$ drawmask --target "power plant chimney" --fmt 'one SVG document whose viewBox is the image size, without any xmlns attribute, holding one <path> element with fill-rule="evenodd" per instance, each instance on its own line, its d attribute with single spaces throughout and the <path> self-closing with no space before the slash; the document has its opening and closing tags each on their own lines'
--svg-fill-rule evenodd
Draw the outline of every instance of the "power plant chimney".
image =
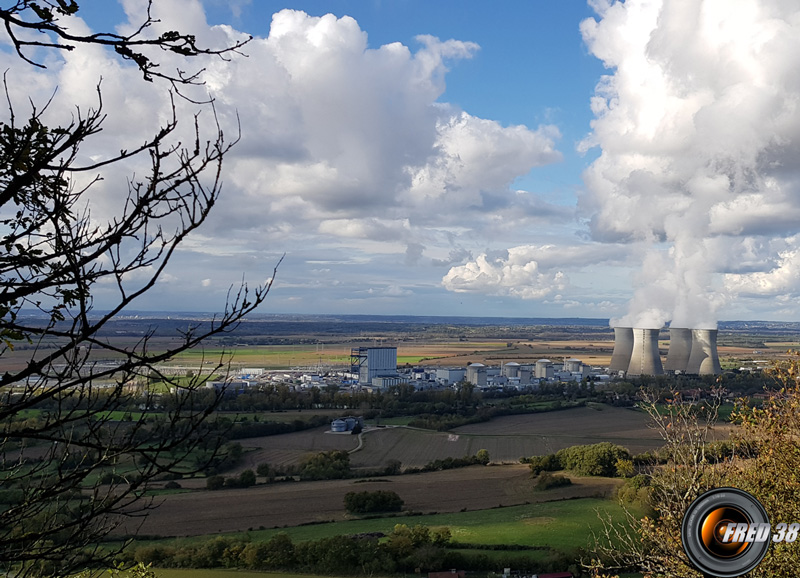
<svg viewBox="0 0 800 578">
<path fill-rule="evenodd" d="M 665 371 L 677 371 L 686 372 L 692 348 L 692 330 L 687 328 L 670 327 L 669 332 L 670 336 L 670 340 L 668 353 L 664 367 Z"/>
<path fill-rule="evenodd" d="M 630 363 L 628 368 L 627 375 L 631 376 L 648 375 L 659 375 L 663 374 L 663 369 L 658 349 L 658 341 L 659 329 L 646 329 L 636 328 L 632 330 L 633 334 L 633 348 Z"/>
<path fill-rule="evenodd" d="M 609 371 L 617 372 L 622 371 L 627 371 L 629 367 L 633 348 L 634 337 L 633 336 L 633 329 L 629 327 L 614 327 L 614 348 L 609 367 Z"/>
<path fill-rule="evenodd" d="M 717 375 L 721 374 L 721 367 L 719 361 L 717 347 L 717 330 L 699 329 L 694 329 L 692 332 L 692 345 L 688 363 L 686 370 L 687 373 L 703 375 Z"/>
</svg>

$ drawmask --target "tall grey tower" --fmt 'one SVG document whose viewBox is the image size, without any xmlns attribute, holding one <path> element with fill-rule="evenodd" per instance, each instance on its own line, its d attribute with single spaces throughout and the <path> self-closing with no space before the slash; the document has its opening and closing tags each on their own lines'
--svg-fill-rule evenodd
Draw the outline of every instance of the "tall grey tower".
<svg viewBox="0 0 800 578">
<path fill-rule="evenodd" d="M 721 374 L 721 368 L 718 356 L 717 345 L 717 330 L 699 329 L 692 330 L 692 343 L 691 352 L 686 371 L 687 373 L 703 375 L 717 375 Z"/>
<path fill-rule="evenodd" d="M 659 375 L 663 374 L 663 369 L 658 349 L 658 341 L 659 329 L 649 329 L 633 328 L 633 348 L 630 362 L 627 374 L 631 376 L 648 375 Z"/>
<path fill-rule="evenodd" d="M 687 328 L 670 327 L 669 331 L 670 335 L 670 340 L 669 349 L 664 368 L 667 371 L 678 371 L 685 372 L 688 366 L 692 345 L 692 330 Z"/>
<path fill-rule="evenodd" d="M 633 329 L 629 327 L 614 327 L 614 348 L 609 366 L 609 370 L 615 372 L 628 370 L 633 349 Z"/>
</svg>

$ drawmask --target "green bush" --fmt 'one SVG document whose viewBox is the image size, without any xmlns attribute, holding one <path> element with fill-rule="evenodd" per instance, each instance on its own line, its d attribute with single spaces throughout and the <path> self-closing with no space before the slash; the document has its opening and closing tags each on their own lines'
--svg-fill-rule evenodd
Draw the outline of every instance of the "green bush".
<svg viewBox="0 0 800 578">
<path fill-rule="evenodd" d="M 247 469 L 240 473 L 238 480 L 240 487 L 248 487 L 252 486 L 256 484 L 256 474 L 251 469 Z"/>
<path fill-rule="evenodd" d="M 624 447 L 608 442 L 603 442 L 598 444 L 574 446 L 560 450 L 556 453 L 556 457 L 563 468 L 573 471 L 577 474 L 588 476 L 616 476 L 616 466 L 618 460 L 630 460 L 630 454 Z"/>
<path fill-rule="evenodd" d="M 350 469 L 349 454 L 344 451 L 335 450 L 333 451 L 320 452 L 304 460 L 299 469 L 300 479 L 305 480 L 343 479 L 350 477 Z"/>
<path fill-rule="evenodd" d="M 542 456 L 532 456 L 526 460 L 530 468 L 533 475 L 538 475 L 544 471 L 556 471 L 562 469 L 561 463 L 554 453 Z"/>
<path fill-rule="evenodd" d="M 207 478 L 206 485 L 207 490 L 217 490 L 222 489 L 225 485 L 225 477 L 218 475 L 214 475 L 216 476 L 211 476 Z"/>
<path fill-rule="evenodd" d="M 549 472 L 542 472 L 538 477 L 534 486 L 534 490 L 546 490 L 559 487 L 568 486 L 572 484 L 571 480 L 565 476 L 557 474 L 552 474 Z"/>
<path fill-rule="evenodd" d="M 359 514 L 378 512 L 393 512 L 401 510 L 404 502 L 396 492 L 385 490 L 377 490 L 379 491 L 348 492 L 344 498 L 344 504 L 348 512 Z"/>
</svg>

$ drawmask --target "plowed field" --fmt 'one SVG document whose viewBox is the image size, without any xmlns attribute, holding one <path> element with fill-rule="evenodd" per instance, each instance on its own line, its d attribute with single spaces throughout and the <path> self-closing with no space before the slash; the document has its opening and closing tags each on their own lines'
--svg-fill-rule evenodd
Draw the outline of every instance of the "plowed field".
<svg viewBox="0 0 800 578">
<path fill-rule="evenodd" d="M 357 483 L 353 480 L 285 483 L 255 486 L 247 489 L 194 492 L 161 497 L 160 505 L 145 518 L 140 531 L 141 535 L 186 536 L 246 530 L 250 528 L 293 526 L 311 522 L 344 520 L 348 518 L 343 505 L 344 493 L 355 491 L 394 490 L 405 502 L 404 509 L 426 513 L 471 510 L 595 495 L 610 495 L 619 480 L 600 478 L 574 478 L 572 486 L 544 492 L 534 492 L 531 487 L 530 470 L 524 465 L 474 466 L 454 470 L 388 477 L 381 481 Z"/>
<path fill-rule="evenodd" d="M 488 422 L 460 427 L 450 432 L 439 432 L 401 427 L 371 428 L 364 432 L 362 448 L 351 453 L 351 465 L 356 468 L 377 468 L 385 466 L 389 460 L 400 460 L 404 467 L 420 467 L 434 460 L 475 454 L 480 449 L 487 449 L 493 462 L 517 462 L 520 457 L 552 453 L 569 446 L 607 441 L 622 445 L 635 454 L 659 447 L 662 443 L 657 433 L 648 426 L 649 418 L 644 412 L 598 405 L 599 409 L 587 407 L 533 414 L 499 417 Z M 264 462 L 279 466 L 298 463 L 309 453 L 335 449 L 350 451 L 358 447 L 358 436 L 330 434 L 326 427 L 301 432 L 241 440 L 242 445 L 248 450 L 245 463 L 238 469 L 253 468 Z"/>
</svg>

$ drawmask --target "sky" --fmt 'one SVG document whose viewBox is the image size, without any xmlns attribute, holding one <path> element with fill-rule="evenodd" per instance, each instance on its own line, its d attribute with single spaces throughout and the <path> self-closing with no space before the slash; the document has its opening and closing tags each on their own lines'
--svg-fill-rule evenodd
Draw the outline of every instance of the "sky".
<svg viewBox="0 0 800 578">
<path fill-rule="evenodd" d="M 222 194 L 205 225 L 182 244 L 159 283 L 136 303 L 137 310 L 220 311 L 229 288 L 244 279 L 253 284 L 268 280 L 283 255 L 264 313 L 304 313 L 612 318 L 612 325 L 714 327 L 719 319 L 799 320 L 800 272 L 800 11 L 794 1 L 778 0 L 510 0 L 500 3 L 411 0 L 291 1 L 156 0 L 153 32 L 176 29 L 197 35 L 200 44 L 218 48 L 248 34 L 254 39 L 233 58 L 183 61 L 176 55 L 158 54 L 162 67 L 205 71 L 193 95 L 211 97 L 222 127 L 232 137 L 241 123 L 241 140 L 225 157 Z M 9 69 L 9 94 L 17 111 L 56 94 L 46 116 L 55 125 L 98 103 L 95 87 L 100 80 L 106 121 L 103 132 L 85 145 L 82 158 L 94 160 L 144 141 L 168 118 L 170 103 L 164 83 L 144 83 L 136 70 L 101 48 L 35 53 L 48 68 L 38 70 L 18 60 L 3 37 L 2 66 Z M 77 17 L 63 22 L 75 31 L 126 30 L 142 20 L 143 0 L 85 0 Z M 90 191 L 92 215 L 99 223 L 117 213 L 141 160 L 107 170 Z M 179 134 L 188 139 L 196 106 L 178 99 Z M 113 287 L 97 286 L 95 306 L 111 305 Z M 200 113 L 201 127 L 214 129 L 208 105 Z"/>
</svg>

